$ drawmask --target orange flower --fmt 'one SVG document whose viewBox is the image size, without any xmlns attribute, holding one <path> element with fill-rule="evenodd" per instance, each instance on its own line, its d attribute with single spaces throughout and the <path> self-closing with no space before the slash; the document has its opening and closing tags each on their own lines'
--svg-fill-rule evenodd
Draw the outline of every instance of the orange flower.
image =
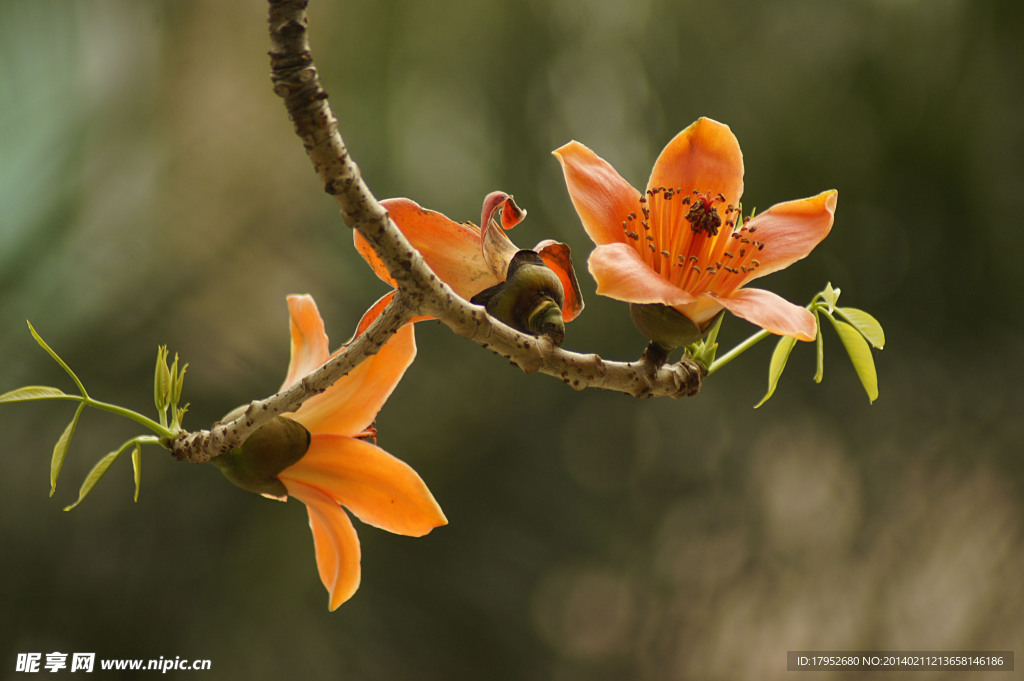
<svg viewBox="0 0 1024 681">
<path fill-rule="evenodd" d="M 815 339 L 816 327 L 812 313 L 768 291 L 744 287 L 752 280 L 784 268 L 806 256 L 830 232 L 838 195 L 834 189 L 810 198 L 778 204 L 753 218 L 742 220 L 738 207 L 743 188 L 743 160 L 737 140 L 727 126 L 703 117 L 678 134 L 661 153 L 654 166 L 644 196 L 620 176 L 611 165 L 574 140 L 554 152 L 562 166 L 570 196 L 588 234 L 597 245 L 587 263 L 602 295 L 635 304 L 662 304 L 674 308 L 702 328 L 723 308 L 773 333 L 809 341 Z"/>
<path fill-rule="evenodd" d="M 289 495 L 307 505 L 320 578 L 329 592 L 329 608 L 333 610 L 353 595 L 360 582 L 360 545 L 352 523 L 341 505 L 368 524 L 405 536 L 422 536 L 448 521 L 419 475 L 409 466 L 369 441 L 375 432 L 370 426 L 416 354 L 412 324 L 402 327 L 378 352 L 319 395 L 308 399 L 297 411 L 286 416 L 302 425 L 310 433 L 309 448 L 302 457 L 277 475 Z M 307 295 L 288 297 L 291 320 L 291 360 L 283 388 L 293 384 L 329 359 L 327 334 L 313 298 Z"/>
<path fill-rule="evenodd" d="M 501 192 L 493 192 L 485 198 L 481 218 L 482 228 L 470 223 L 456 223 L 440 213 L 426 209 L 406 197 L 381 200 L 392 220 L 424 258 L 429 267 L 460 296 L 468 300 L 480 292 L 505 280 L 509 264 L 518 250 L 505 233 L 525 218 L 526 212 L 517 206 L 511 196 Z M 583 310 L 583 303 L 572 265 L 568 245 L 544 239 L 533 249 L 557 275 L 564 289 L 565 301 L 562 307 L 562 319 L 568 323 Z M 395 287 L 395 282 L 369 243 L 356 231 L 353 236 L 357 250 L 382 280 Z"/>
</svg>

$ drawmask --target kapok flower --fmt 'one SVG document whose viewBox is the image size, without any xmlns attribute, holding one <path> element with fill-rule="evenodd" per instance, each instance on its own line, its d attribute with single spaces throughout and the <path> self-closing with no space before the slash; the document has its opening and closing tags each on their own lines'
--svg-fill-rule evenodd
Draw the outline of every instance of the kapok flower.
<svg viewBox="0 0 1024 681">
<path fill-rule="evenodd" d="M 587 263 L 602 295 L 640 305 L 658 304 L 672 307 L 703 329 L 723 308 L 773 333 L 809 341 L 815 339 L 816 327 L 812 313 L 766 290 L 745 287 L 752 280 L 785 268 L 806 256 L 830 232 L 838 195 L 834 189 L 812 197 L 778 204 L 752 218 L 742 219 L 738 207 L 743 188 L 743 163 L 738 141 L 727 126 L 703 117 L 673 138 L 657 158 L 644 195 L 622 178 L 609 163 L 575 140 L 553 152 L 561 163 L 570 196 L 588 234 L 597 245 Z"/>
<path fill-rule="evenodd" d="M 381 201 L 391 219 L 422 256 L 430 268 L 460 296 L 468 300 L 485 290 L 505 281 L 510 263 L 519 250 L 504 233 L 523 220 L 527 212 L 518 207 L 511 196 L 501 192 L 493 192 L 484 199 L 480 228 L 471 223 L 456 223 L 437 211 L 427 210 L 408 198 L 394 198 Z M 563 288 L 564 302 L 561 306 L 563 320 L 569 322 L 583 310 L 582 299 L 573 269 L 568 245 L 545 239 L 532 249 L 557 276 Z M 367 241 L 356 231 L 353 236 L 357 250 L 381 279 L 393 286 L 397 285 L 387 268 Z"/>
<path fill-rule="evenodd" d="M 212 460 L 234 483 L 273 498 L 293 497 L 307 505 L 319 575 L 329 594 L 329 607 L 332 611 L 354 594 L 360 583 L 360 544 L 352 523 L 342 505 L 365 523 L 402 535 L 422 536 L 448 521 L 421 478 L 412 468 L 371 442 L 375 437 L 373 420 L 416 355 L 413 325 L 405 325 L 373 355 L 322 393 L 305 401 L 297 411 L 275 419 L 251 436 L 242 447 Z M 292 385 L 330 359 L 326 332 L 313 298 L 307 295 L 288 296 L 291 325 L 291 360 L 282 389 Z M 375 316 L 379 307 L 366 314 Z M 369 324 L 365 317 L 360 329 Z"/>
</svg>

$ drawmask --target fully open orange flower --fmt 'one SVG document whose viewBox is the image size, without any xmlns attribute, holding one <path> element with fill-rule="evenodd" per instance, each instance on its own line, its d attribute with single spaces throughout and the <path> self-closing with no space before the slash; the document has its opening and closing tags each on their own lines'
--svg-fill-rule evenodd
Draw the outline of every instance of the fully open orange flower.
<svg viewBox="0 0 1024 681">
<path fill-rule="evenodd" d="M 493 192 L 485 198 L 481 218 L 482 228 L 470 223 L 457 223 L 438 212 L 426 209 L 408 198 L 394 198 L 381 201 L 391 219 L 423 257 L 430 268 L 460 296 L 468 300 L 480 292 L 505 280 L 509 263 L 518 250 L 505 233 L 524 219 L 526 212 L 517 206 L 510 195 L 500 192 Z M 563 285 L 565 300 L 562 309 L 563 321 L 571 321 L 581 312 L 583 305 L 567 245 L 544 239 L 533 248 L 555 273 Z M 354 239 L 357 250 L 381 279 L 393 286 L 397 285 L 383 262 L 364 238 L 355 230 Z"/>
<path fill-rule="evenodd" d="M 812 313 L 768 291 L 745 287 L 752 280 L 784 268 L 807 255 L 830 232 L 838 195 L 834 189 L 810 198 L 777 204 L 754 218 L 743 220 L 738 212 L 743 186 L 743 163 L 738 141 L 727 126 L 703 117 L 672 139 L 657 158 L 644 195 L 622 178 L 611 165 L 574 140 L 554 152 L 561 164 L 570 196 L 588 234 L 597 245 L 588 262 L 600 294 L 631 303 L 669 305 L 700 326 L 708 324 L 722 308 L 773 333 L 809 341 L 815 339 L 816 327 Z"/>
<path fill-rule="evenodd" d="M 299 460 L 277 474 L 289 494 L 307 505 L 320 577 L 329 593 L 329 606 L 332 611 L 354 594 L 360 582 L 360 545 L 352 523 L 341 505 L 368 524 L 402 535 L 421 536 L 448 522 L 433 496 L 413 469 L 368 440 L 375 432 L 370 425 L 414 358 L 416 349 L 412 324 L 402 327 L 378 352 L 319 395 L 308 399 L 296 412 L 285 416 L 303 425 L 311 436 L 308 450 Z M 314 300 L 308 295 L 288 297 L 291 324 L 291 361 L 283 387 L 289 387 L 329 359 L 328 338 Z"/>
</svg>

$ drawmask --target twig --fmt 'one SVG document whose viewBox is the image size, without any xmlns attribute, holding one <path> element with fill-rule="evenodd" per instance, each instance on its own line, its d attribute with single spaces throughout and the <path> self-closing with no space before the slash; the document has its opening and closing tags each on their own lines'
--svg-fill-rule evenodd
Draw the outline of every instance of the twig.
<svg viewBox="0 0 1024 681">
<path fill-rule="evenodd" d="M 401 295 L 396 295 L 392 301 L 370 325 L 322 366 L 290 387 L 262 400 L 254 400 L 239 417 L 227 422 L 218 422 L 209 429 L 180 434 L 170 445 L 174 457 L 182 461 L 204 463 L 242 444 L 248 436 L 273 417 L 295 411 L 309 398 L 321 393 L 369 357 L 377 353 L 387 340 L 412 319 L 413 313 Z"/>
</svg>

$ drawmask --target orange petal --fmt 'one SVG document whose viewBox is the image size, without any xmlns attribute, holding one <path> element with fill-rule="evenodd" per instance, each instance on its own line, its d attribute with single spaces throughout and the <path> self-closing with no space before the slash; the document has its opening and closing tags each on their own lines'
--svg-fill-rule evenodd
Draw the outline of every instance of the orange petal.
<svg viewBox="0 0 1024 681">
<path fill-rule="evenodd" d="M 395 295 L 396 291 L 391 291 L 383 296 L 374 303 L 364 314 L 357 325 L 353 338 L 363 333 L 369 326 L 384 310 L 391 302 Z"/>
<path fill-rule="evenodd" d="M 744 282 L 785 268 L 809 254 L 828 234 L 833 223 L 838 194 L 836 190 L 830 190 L 813 197 L 776 204 L 763 213 L 757 215 L 745 224 L 752 233 L 750 237 L 764 243 L 764 249 L 756 256 L 760 264 Z"/>
<path fill-rule="evenodd" d="M 698 325 L 702 326 L 707 322 L 714 318 L 724 307 L 720 302 L 718 297 L 705 294 L 698 294 L 693 302 L 685 305 L 678 305 L 672 306 L 678 311 Z"/>
<path fill-rule="evenodd" d="M 497 220 L 492 218 L 485 225 L 482 229 L 481 248 L 481 256 L 491 272 L 497 281 L 504 281 L 507 276 L 508 266 L 515 254 L 520 250 L 509 238 L 503 228 L 499 226 Z"/>
<path fill-rule="evenodd" d="M 680 189 L 686 194 L 692 191 L 707 192 L 714 196 L 720 192 L 725 198 L 727 205 L 737 206 L 743 191 L 743 165 L 742 156 L 738 142 L 728 126 L 707 118 L 701 118 L 676 135 L 661 152 L 654 166 L 648 185 L 648 189 L 661 186 Z"/>
<path fill-rule="evenodd" d="M 378 353 L 364 361 L 321 394 L 307 400 L 291 417 L 312 433 L 328 433 L 353 436 L 362 432 L 370 425 L 416 355 L 416 349 L 413 326 L 408 324 L 398 330 L 381 348 Z"/>
<path fill-rule="evenodd" d="M 479 228 L 472 225 L 456 223 L 440 213 L 425 209 L 409 199 L 397 198 L 382 201 L 392 220 L 411 243 L 422 255 L 431 269 L 461 296 L 467 298 L 498 282 L 484 261 L 481 252 L 481 236 Z M 394 286 L 394 281 L 365 241 L 356 231 L 355 236 L 356 247 L 380 278 Z"/>
<path fill-rule="evenodd" d="M 423 536 L 436 527 L 446 524 L 447 520 L 434 498 L 418 474 L 408 465 L 377 446 L 364 440 L 340 436 L 314 434 L 308 451 L 301 459 L 280 474 L 281 479 L 296 480 L 321 490 L 346 507 L 364 522 L 391 532 L 408 536 Z"/>
<path fill-rule="evenodd" d="M 370 266 L 376 275 L 383 281 L 392 287 L 397 288 L 397 283 L 388 271 L 386 266 L 369 243 L 358 230 L 353 230 L 353 239 L 356 250 Z"/>
<path fill-rule="evenodd" d="M 496 219 L 500 216 L 501 227 L 505 230 L 510 229 L 521 222 L 525 217 L 527 212 L 518 206 L 511 195 L 501 191 L 495 191 L 488 194 L 483 201 L 481 220 L 481 226 L 487 225 L 492 217 Z M 499 211 L 498 215 L 494 214 Z"/>
<path fill-rule="evenodd" d="M 353 338 L 364 332 L 369 326 L 383 311 L 395 296 L 396 291 L 390 291 L 375 302 L 360 320 L 354 333 Z M 435 317 L 428 315 L 420 315 L 412 317 L 411 322 L 415 322 L 435 319 Z"/>
<path fill-rule="evenodd" d="M 657 303 L 674 306 L 692 303 L 696 300 L 690 293 L 675 286 L 655 272 L 630 245 L 622 243 L 597 246 L 588 259 L 588 267 L 597 284 L 597 293 L 609 297 L 627 302 L 648 304 Z"/>
<path fill-rule="evenodd" d="M 585 229 L 595 243 L 599 245 L 623 242 L 625 238 L 622 225 L 629 213 L 640 213 L 640 193 L 617 173 L 613 167 L 581 143 L 573 141 L 553 152 L 561 164 L 570 196 Z"/>
<path fill-rule="evenodd" d="M 313 298 L 308 295 L 290 295 L 287 299 L 290 317 L 291 343 L 291 358 L 288 370 L 282 389 L 291 385 L 323 364 L 329 357 L 328 341 L 323 322 Z"/>
<path fill-rule="evenodd" d="M 534 251 L 538 253 L 544 262 L 559 278 L 562 284 L 565 299 L 562 308 L 563 322 L 569 322 L 578 317 L 584 307 L 582 296 L 572 263 L 570 249 L 568 245 L 550 240 L 544 240 L 535 246 Z"/>
<path fill-rule="evenodd" d="M 282 478 L 289 495 L 303 502 L 307 507 L 314 544 L 319 576 L 329 593 L 329 608 L 332 612 L 352 596 L 358 588 L 361 578 L 359 541 L 351 521 L 346 513 L 330 496 L 315 488 L 296 481 Z"/>
<path fill-rule="evenodd" d="M 813 341 L 816 336 L 816 324 L 813 314 L 805 308 L 787 301 L 776 294 L 766 290 L 745 288 L 738 290 L 729 296 L 718 298 L 719 302 L 732 313 L 766 330 L 779 335 L 792 336 L 804 341 Z"/>
<path fill-rule="evenodd" d="M 518 249 L 505 233 L 525 218 L 527 212 L 519 208 L 512 196 L 500 191 L 495 191 L 488 194 L 484 199 L 481 218 L 481 255 L 491 271 L 500 282 L 506 278 L 508 266 Z"/>
</svg>

